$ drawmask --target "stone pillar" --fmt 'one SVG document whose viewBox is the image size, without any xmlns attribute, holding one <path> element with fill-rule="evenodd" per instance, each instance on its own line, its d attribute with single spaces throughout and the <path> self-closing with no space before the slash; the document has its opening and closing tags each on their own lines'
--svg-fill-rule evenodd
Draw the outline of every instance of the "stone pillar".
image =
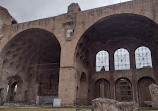
<svg viewBox="0 0 158 111">
<path fill-rule="evenodd" d="M 70 41 L 65 41 L 62 45 L 61 43 L 61 47 L 60 64 L 59 80 L 59 84 L 58 93 L 59 97 L 61 100 L 61 105 L 64 106 L 74 106 L 76 103 L 77 84 L 77 72 L 75 68 L 74 67 L 74 60 L 76 44 L 74 44 Z M 64 35 L 60 35 L 63 36 L 64 38 Z"/>
<path fill-rule="evenodd" d="M 114 74 L 114 69 L 115 71 L 114 66 L 114 51 L 110 51 L 109 54 L 109 64 L 110 78 L 110 82 L 109 80 L 110 84 L 110 98 L 113 99 L 114 99 L 115 95 L 115 89 L 114 91 L 115 87 Z"/>
<path fill-rule="evenodd" d="M 109 69 L 110 71 L 114 71 L 115 70 L 114 67 L 114 51 L 110 51 L 109 54 Z"/>
<path fill-rule="evenodd" d="M 28 91 L 29 98 L 28 96 L 28 102 L 31 104 L 36 104 L 36 100 L 38 92 L 38 88 L 39 84 L 37 83 L 35 78 L 37 78 L 32 76 L 31 78 L 32 78 L 29 85 L 28 84 L 28 89 L 29 93 Z M 25 93 L 24 91 L 23 93 Z"/>
<path fill-rule="evenodd" d="M 132 71 L 132 75 L 133 73 L 132 78 L 132 86 L 133 96 L 133 100 L 137 102 L 138 102 L 137 99 L 138 101 L 137 96 L 138 98 L 137 93 L 137 82 L 136 78 L 137 76 L 135 74 L 136 68 L 135 55 L 135 50 L 130 50 L 130 68 Z"/>
<path fill-rule="evenodd" d="M 130 69 L 136 69 L 135 54 L 135 50 L 131 50 L 130 53 Z"/>
<path fill-rule="evenodd" d="M 150 49 L 151 53 L 152 65 L 152 66 L 154 70 L 155 79 L 157 84 L 158 84 L 157 80 L 158 82 L 158 74 L 157 76 L 158 70 L 158 57 L 157 59 L 158 53 L 158 49 Z"/>
<path fill-rule="evenodd" d="M 77 82 L 76 77 L 76 73 L 77 75 L 75 68 L 74 70 L 73 66 L 69 67 L 71 66 L 67 67 L 61 67 L 60 71 L 59 82 L 59 90 L 58 94 L 59 92 L 59 97 L 61 100 L 62 107 L 63 106 L 71 106 L 75 105 L 76 99 L 76 80 Z"/>
<path fill-rule="evenodd" d="M 132 76 L 132 86 L 133 96 L 133 100 L 138 103 L 138 95 L 137 84 L 136 75 L 133 75 Z M 136 72 L 134 71 L 133 71 L 133 74 Z"/>
<path fill-rule="evenodd" d="M 8 94 L 7 89 L 8 85 L 8 81 L 2 81 L 3 83 L 2 88 L 4 88 L 3 93 L 3 98 L 4 102 L 7 102 L 7 98 Z"/>
</svg>

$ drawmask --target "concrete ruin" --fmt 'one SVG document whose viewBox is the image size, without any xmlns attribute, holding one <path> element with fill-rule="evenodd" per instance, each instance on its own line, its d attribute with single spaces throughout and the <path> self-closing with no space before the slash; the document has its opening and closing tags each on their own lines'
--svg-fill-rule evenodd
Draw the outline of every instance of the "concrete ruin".
<svg viewBox="0 0 158 111">
<path fill-rule="evenodd" d="M 95 98 L 97 99 L 92 100 L 92 111 L 140 111 L 139 106 L 137 103 L 133 102 L 119 102 L 115 100 L 109 99 Z"/>
<path fill-rule="evenodd" d="M 151 84 L 149 87 L 150 92 L 152 100 L 152 106 L 154 109 L 158 109 L 158 85 L 154 84 Z"/>
<path fill-rule="evenodd" d="M 52 17 L 28 22 L 22 23 L 17 23 L 15 19 L 11 16 L 5 8 L 0 7 L 0 99 L 1 103 L 21 103 L 34 104 L 38 103 L 41 104 L 50 102 L 55 98 L 60 98 L 62 106 L 85 105 L 90 105 L 92 100 L 99 97 L 114 99 L 118 101 L 136 101 L 141 106 L 147 106 L 151 99 L 150 93 L 148 88 L 151 83 L 157 83 L 158 79 L 158 58 L 158 0 L 134 0 L 127 2 L 108 6 L 82 11 L 81 10 L 78 4 L 74 3 L 69 6 L 67 13 Z M 103 55 L 96 56 L 101 53 Z"/>
</svg>

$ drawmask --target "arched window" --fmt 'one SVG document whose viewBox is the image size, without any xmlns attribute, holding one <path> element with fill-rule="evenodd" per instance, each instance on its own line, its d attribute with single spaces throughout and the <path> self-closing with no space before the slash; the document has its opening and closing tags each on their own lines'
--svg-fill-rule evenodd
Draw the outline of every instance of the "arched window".
<svg viewBox="0 0 158 111">
<path fill-rule="evenodd" d="M 135 52 L 135 57 L 136 65 L 136 69 L 138 69 L 148 67 L 152 67 L 151 50 L 150 52 L 149 48 L 143 46 L 138 48 L 137 48 Z"/>
<path fill-rule="evenodd" d="M 122 48 L 117 50 L 116 50 L 114 54 L 114 58 L 115 70 L 129 70 L 130 68 L 130 60 L 129 53 L 126 49 Z"/>
<path fill-rule="evenodd" d="M 101 51 L 97 53 L 96 58 L 96 71 L 98 72 L 102 70 L 109 71 L 109 55 L 107 51 Z"/>
</svg>

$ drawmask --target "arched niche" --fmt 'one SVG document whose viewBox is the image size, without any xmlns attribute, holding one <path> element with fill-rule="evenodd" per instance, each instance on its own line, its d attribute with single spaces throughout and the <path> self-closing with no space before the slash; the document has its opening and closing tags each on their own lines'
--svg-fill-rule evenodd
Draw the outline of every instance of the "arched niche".
<svg viewBox="0 0 158 111">
<path fill-rule="evenodd" d="M 79 96 L 78 105 L 86 105 L 87 104 L 88 96 L 88 80 L 86 74 L 83 72 L 80 77 L 80 81 L 79 92 Z"/>
<path fill-rule="evenodd" d="M 100 98 L 98 97 L 103 98 L 110 98 L 110 84 L 108 80 L 102 78 L 102 79 L 97 80 L 95 83 L 95 98 Z"/>
<path fill-rule="evenodd" d="M 133 100 L 133 99 L 132 84 L 130 80 L 126 78 L 120 78 L 116 80 L 115 85 L 115 92 L 116 100 L 119 101 L 124 101 L 128 102 Z"/>
<path fill-rule="evenodd" d="M 151 97 L 149 89 L 149 85 L 156 82 L 155 81 L 155 80 L 150 77 L 143 77 L 139 79 L 137 84 L 138 94 L 139 105 L 142 107 L 149 107 L 152 100 L 151 101 Z"/>
</svg>

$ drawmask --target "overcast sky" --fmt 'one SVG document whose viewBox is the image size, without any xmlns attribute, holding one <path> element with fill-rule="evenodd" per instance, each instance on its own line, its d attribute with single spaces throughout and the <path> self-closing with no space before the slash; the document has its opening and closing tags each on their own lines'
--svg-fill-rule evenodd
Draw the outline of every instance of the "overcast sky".
<svg viewBox="0 0 158 111">
<path fill-rule="evenodd" d="M 10 13 L 19 23 L 33 20 L 50 17 L 55 16 L 64 13 L 68 12 L 67 11 L 67 6 L 74 2 L 75 3 L 79 3 L 81 10 L 85 10 L 93 8 L 102 7 L 100 6 L 105 6 L 122 2 L 131 1 L 129 0 L 0 0 L 0 6 L 7 8 Z"/>
</svg>

